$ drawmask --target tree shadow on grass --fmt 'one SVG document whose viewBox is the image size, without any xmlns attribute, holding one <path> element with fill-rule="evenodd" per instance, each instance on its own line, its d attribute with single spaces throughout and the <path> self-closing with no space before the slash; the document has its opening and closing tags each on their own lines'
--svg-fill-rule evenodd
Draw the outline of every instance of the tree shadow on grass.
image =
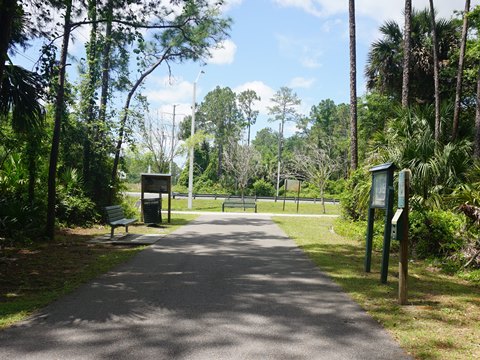
<svg viewBox="0 0 480 360">
<path fill-rule="evenodd" d="M 480 289 L 477 285 L 468 283 L 453 277 L 428 270 L 420 265 L 409 265 L 408 290 L 408 307 L 402 307 L 395 307 L 398 297 L 398 254 L 391 254 L 388 278 L 388 284 L 380 284 L 381 253 L 374 252 L 372 256 L 372 273 L 364 273 L 364 262 L 365 252 L 359 245 L 345 244 L 328 244 L 320 243 L 301 246 L 307 254 L 321 269 L 325 271 L 349 292 L 357 294 L 364 298 L 376 300 L 378 304 L 372 308 L 372 312 L 378 314 L 388 314 L 392 309 L 392 304 L 397 313 L 402 313 L 404 308 L 407 312 L 409 307 L 416 307 L 427 311 L 422 315 L 426 318 L 443 322 L 450 322 L 451 318 L 435 311 L 447 306 L 452 311 L 465 311 L 465 303 L 478 307 L 476 311 L 480 313 Z M 446 303 L 438 299 L 445 295 L 456 301 L 450 300 Z M 387 303 L 387 306 L 382 306 L 381 303 Z"/>
</svg>

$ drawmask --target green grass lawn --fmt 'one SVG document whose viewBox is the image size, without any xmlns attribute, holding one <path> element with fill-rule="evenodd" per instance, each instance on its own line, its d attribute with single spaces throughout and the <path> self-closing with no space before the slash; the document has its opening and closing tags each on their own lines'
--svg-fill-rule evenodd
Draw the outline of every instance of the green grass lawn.
<svg viewBox="0 0 480 360">
<path fill-rule="evenodd" d="M 110 228 L 106 226 L 96 226 L 91 228 L 64 229 L 58 232 L 54 242 L 41 242 L 5 249 L 0 255 L 0 329 L 22 320 L 40 308 L 75 289 L 81 284 L 86 282 L 128 260 L 144 248 L 143 246 L 128 246 L 93 244 L 87 242 L 97 235 L 109 234 Z M 189 214 L 173 215 L 171 224 L 163 224 L 162 228 L 153 228 L 140 224 L 130 225 L 130 233 L 135 234 L 153 233 L 168 234 L 198 216 Z"/>
<path fill-rule="evenodd" d="M 334 219 L 326 218 L 298 218 L 278 217 L 274 219 L 290 237 L 294 239 L 297 243 L 320 268 L 327 273 L 376 319 L 386 327 L 400 343 L 402 347 L 416 358 L 421 359 L 480 359 L 480 287 L 455 277 L 445 275 L 421 261 L 410 262 L 408 283 L 409 291 L 407 307 L 398 305 L 398 255 L 392 254 L 390 261 L 388 284 L 384 285 L 380 283 L 380 269 L 381 253 L 372 253 L 372 273 L 366 274 L 363 268 L 365 249 L 362 243 L 342 237 L 334 233 Z"/>
<path fill-rule="evenodd" d="M 293 202 L 285 202 L 285 212 L 283 209 L 283 201 L 279 201 L 275 202 L 271 201 L 261 201 L 257 201 L 257 213 L 292 214 L 297 214 L 297 204 Z M 192 210 L 197 211 L 203 211 L 222 212 L 222 207 L 223 199 L 194 199 L 192 205 Z M 311 214 L 318 215 L 323 214 L 323 208 L 320 202 L 315 203 L 300 203 L 298 214 Z M 187 199 L 182 198 L 172 199 L 172 210 L 183 211 L 188 211 Z M 331 215 L 338 215 L 340 212 L 340 205 L 326 204 L 326 214 Z M 241 208 L 227 208 L 225 212 L 235 212 L 244 211 Z M 246 209 L 245 212 L 254 212 L 254 209 Z M 165 200 L 162 206 L 166 206 Z"/>
</svg>

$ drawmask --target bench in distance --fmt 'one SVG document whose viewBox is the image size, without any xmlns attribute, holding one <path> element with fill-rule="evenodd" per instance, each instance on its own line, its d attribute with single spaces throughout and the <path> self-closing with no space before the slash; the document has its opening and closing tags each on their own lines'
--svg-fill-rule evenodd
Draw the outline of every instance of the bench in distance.
<svg viewBox="0 0 480 360">
<path fill-rule="evenodd" d="M 126 233 L 128 233 L 128 226 L 133 223 L 137 221 L 136 219 L 129 219 L 125 218 L 124 214 L 123 209 L 120 205 L 115 205 L 111 206 L 104 207 L 107 215 L 107 221 L 111 228 L 111 239 L 114 235 L 114 228 L 121 226 L 125 226 L 126 230 Z"/>
<path fill-rule="evenodd" d="M 228 198 L 223 202 L 222 207 L 222 212 L 224 212 L 226 207 L 227 208 L 243 208 L 245 212 L 246 207 L 247 208 L 254 208 L 256 214 L 257 210 L 257 205 L 255 199 L 251 198 Z"/>
</svg>

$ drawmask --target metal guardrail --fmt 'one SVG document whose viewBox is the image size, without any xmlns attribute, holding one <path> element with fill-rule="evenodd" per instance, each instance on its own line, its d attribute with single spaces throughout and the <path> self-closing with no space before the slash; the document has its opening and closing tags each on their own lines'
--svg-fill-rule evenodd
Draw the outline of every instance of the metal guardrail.
<svg viewBox="0 0 480 360">
<path fill-rule="evenodd" d="M 241 198 L 240 195 L 216 194 L 207 194 L 193 193 L 193 199 L 200 198 L 214 198 L 215 200 L 219 199 L 236 198 Z M 283 201 L 284 198 L 287 201 L 295 201 L 298 199 L 295 197 L 286 197 L 286 198 L 279 196 L 280 197 L 257 196 L 245 196 L 245 198 L 252 198 L 256 200 L 260 200 Z M 315 202 L 321 202 L 321 198 L 316 198 L 300 197 L 299 200 L 302 201 L 317 203 Z M 173 192 L 171 196 L 175 199 L 177 197 L 183 198 L 187 198 L 189 194 L 185 193 Z M 337 204 L 340 202 L 338 199 L 332 198 L 324 198 L 324 201 L 327 202 Z"/>
</svg>

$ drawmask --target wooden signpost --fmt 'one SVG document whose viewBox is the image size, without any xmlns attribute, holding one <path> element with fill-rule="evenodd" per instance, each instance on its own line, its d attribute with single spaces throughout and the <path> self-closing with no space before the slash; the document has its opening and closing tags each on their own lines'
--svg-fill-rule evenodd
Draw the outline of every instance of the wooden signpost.
<svg viewBox="0 0 480 360">
<path fill-rule="evenodd" d="M 399 233 L 394 235 L 400 240 L 399 265 L 399 287 L 398 300 L 400 305 L 407 305 L 407 298 L 408 258 L 408 246 L 409 238 L 408 234 L 409 230 L 409 194 L 411 171 L 406 169 L 399 172 L 398 197 L 398 207 L 397 214 L 401 209 L 401 213 L 399 216 L 400 224 L 397 223 Z M 392 224 L 392 233 L 394 230 L 394 224 Z"/>
<path fill-rule="evenodd" d="M 299 210 L 299 199 L 301 188 L 301 184 L 300 180 L 292 179 L 286 179 L 285 182 L 284 200 L 283 203 L 283 211 L 285 211 L 285 207 L 286 197 L 287 191 L 297 191 L 297 214 Z"/>
</svg>

